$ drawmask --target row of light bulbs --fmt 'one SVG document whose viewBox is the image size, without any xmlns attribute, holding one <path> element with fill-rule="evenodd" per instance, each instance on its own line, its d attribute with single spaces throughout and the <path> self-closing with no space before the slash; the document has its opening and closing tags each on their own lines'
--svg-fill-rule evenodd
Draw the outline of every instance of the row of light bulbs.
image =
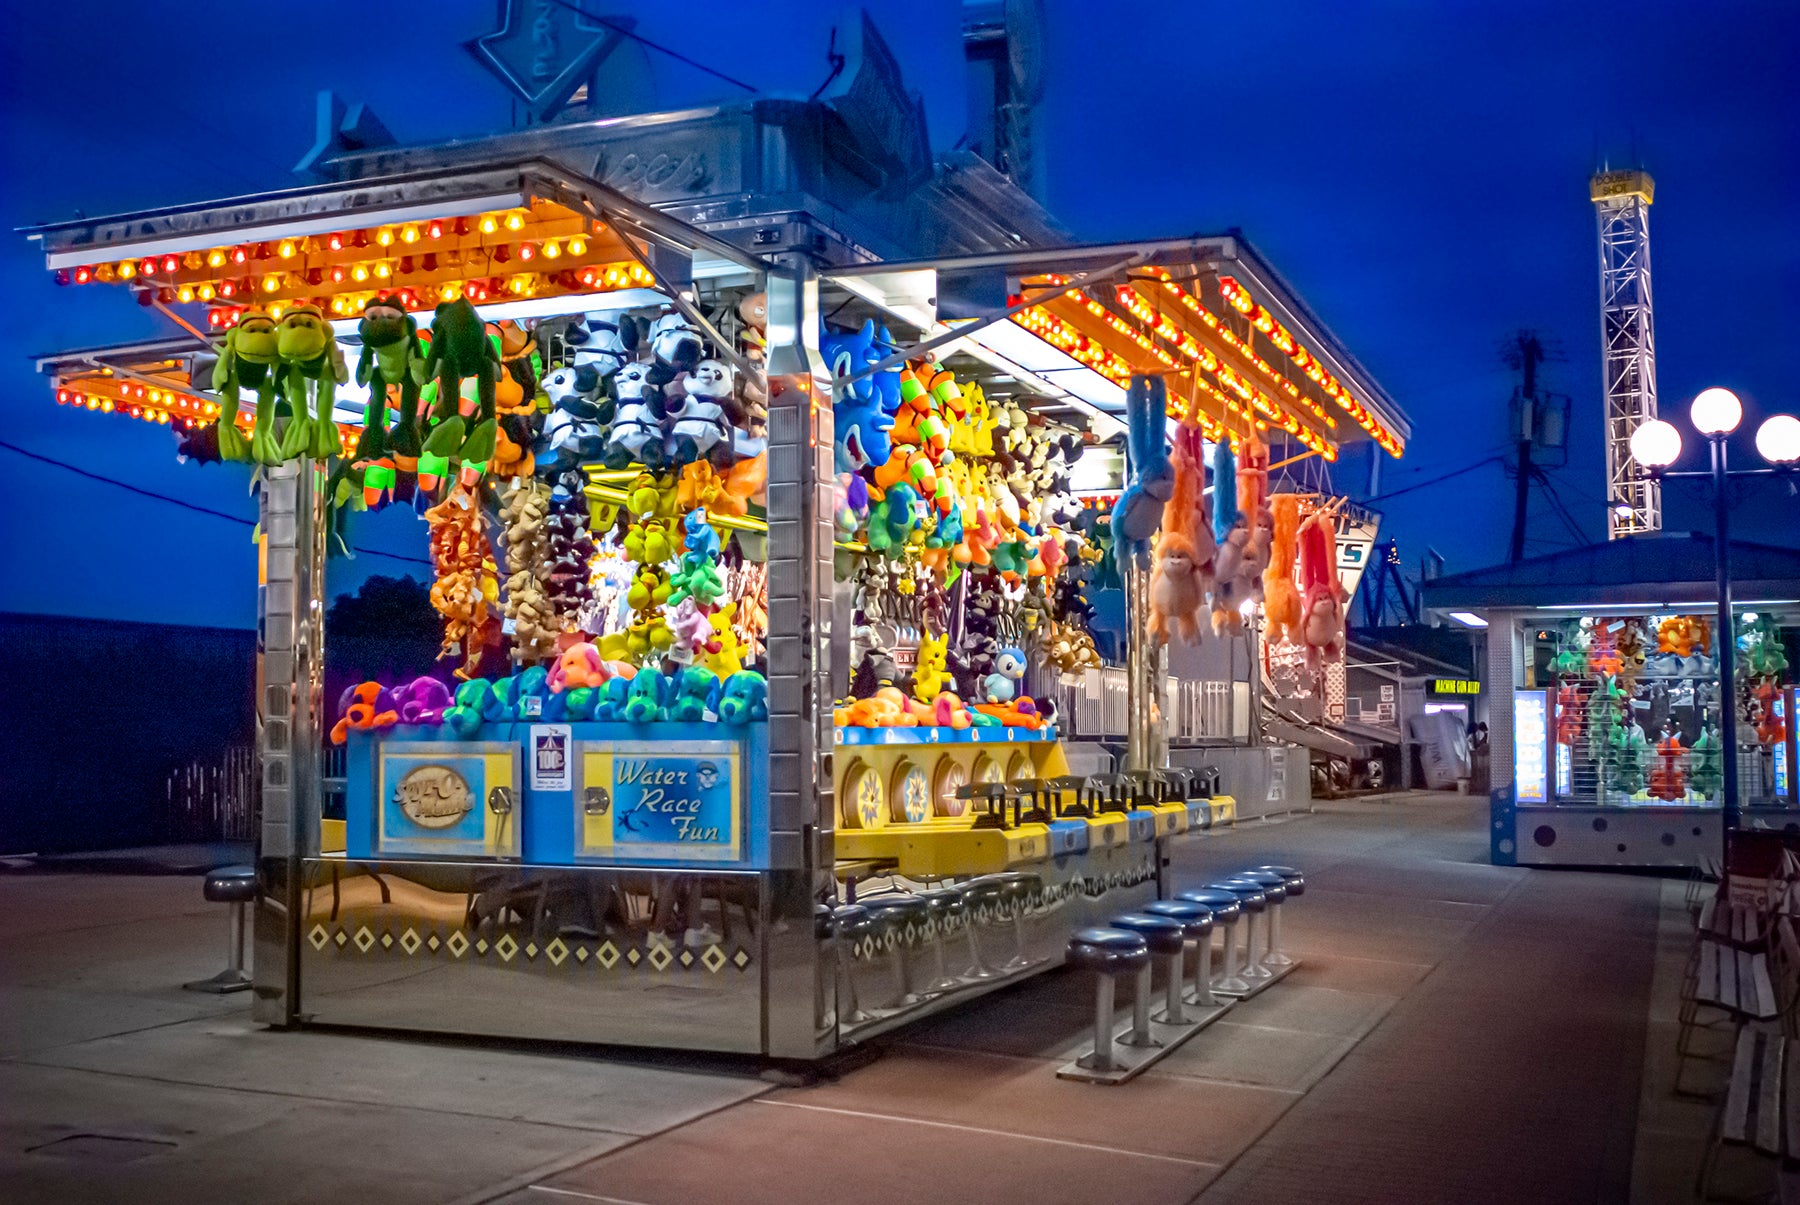
<svg viewBox="0 0 1800 1205">
<path fill-rule="evenodd" d="M 1250 319 L 1252 324 L 1293 359 L 1306 375 L 1323 389 L 1385 450 L 1396 457 L 1402 455 L 1402 447 L 1397 437 L 1382 424 L 1271 315 L 1258 303 L 1244 286 L 1229 275 L 1219 277 L 1221 294 L 1232 307 Z"/>
</svg>

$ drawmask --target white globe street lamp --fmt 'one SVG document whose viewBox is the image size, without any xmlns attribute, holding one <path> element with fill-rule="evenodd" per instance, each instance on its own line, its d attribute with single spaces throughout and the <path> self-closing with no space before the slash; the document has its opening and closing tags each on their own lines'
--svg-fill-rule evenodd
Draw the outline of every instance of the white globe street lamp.
<svg viewBox="0 0 1800 1205">
<path fill-rule="evenodd" d="M 1732 470 L 1728 467 L 1728 436 L 1739 426 L 1744 412 L 1741 400 L 1729 389 L 1714 387 L 1700 391 L 1690 406 L 1691 425 L 1708 440 L 1711 468 L 1704 472 L 1669 472 L 1681 453 L 1682 437 L 1673 424 L 1660 420 L 1647 421 L 1632 432 L 1629 443 L 1632 456 L 1652 478 L 1711 478 L 1715 519 L 1715 562 L 1717 585 L 1716 646 L 1720 679 L 1720 701 L 1723 827 L 1728 858 L 1730 835 L 1739 825 L 1735 685 L 1735 639 L 1731 612 L 1730 549 L 1726 486 L 1729 479 L 1792 472 L 1800 465 L 1800 420 L 1791 415 L 1775 415 L 1764 421 L 1756 433 L 1756 450 L 1775 468 Z"/>
<path fill-rule="evenodd" d="M 1690 409 L 1690 420 L 1697 431 L 1708 436 L 1728 435 L 1737 428 L 1742 418 L 1742 403 L 1732 391 L 1719 387 L 1713 387 L 1704 390 L 1695 397 Z"/>
<path fill-rule="evenodd" d="M 1663 469 L 1671 465 L 1679 458 L 1682 442 L 1678 429 L 1666 421 L 1655 419 L 1642 424 L 1630 436 L 1629 445 L 1633 458 L 1647 469 Z"/>
<path fill-rule="evenodd" d="M 1760 455 L 1774 465 L 1790 465 L 1800 462 L 1800 419 L 1792 415 L 1780 414 L 1771 417 L 1763 422 L 1756 433 L 1755 444 Z"/>
</svg>

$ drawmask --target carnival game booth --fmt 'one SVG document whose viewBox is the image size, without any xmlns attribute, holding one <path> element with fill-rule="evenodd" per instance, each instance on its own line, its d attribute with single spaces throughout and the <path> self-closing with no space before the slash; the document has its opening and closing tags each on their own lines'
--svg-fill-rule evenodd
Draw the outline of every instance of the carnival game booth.
<svg viewBox="0 0 1800 1205">
<path fill-rule="evenodd" d="M 1498 865 L 1695 866 L 1718 860 L 1724 768 L 1720 717 L 1725 706 L 1737 709 L 1738 797 L 1746 827 L 1786 828 L 1800 819 L 1795 780 L 1793 654 L 1800 617 L 1800 552 L 1741 542 L 1732 543 L 1733 631 L 1717 632 L 1714 542 L 1701 535 L 1664 533 L 1630 537 L 1490 569 L 1443 577 L 1425 584 L 1426 606 L 1458 623 L 1484 625 L 1492 774 L 1492 860 Z M 1720 639 L 1736 641 L 1738 673 L 1722 694 L 1717 657 Z"/>
<path fill-rule="evenodd" d="M 1205 779 L 1168 767 L 1167 734 L 1181 711 L 1160 667 L 1166 646 L 1259 627 L 1319 670 L 1343 655 L 1329 499 L 1267 491 L 1271 459 L 1332 461 L 1354 439 L 1400 454 L 1405 421 L 1272 272 L 1236 236 L 828 269 L 791 250 L 763 257 L 543 159 L 486 162 L 36 229 L 51 268 L 73 287 L 124 287 L 171 320 L 171 340 L 42 359 L 60 403 L 171 426 L 186 457 L 246 465 L 261 497 L 259 723 L 263 817 L 257 867 L 255 1014 L 261 1020 L 681 1047 L 809 1059 L 1060 963 L 1068 936 L 1158 895 L 1167 841 L 1230 815 Z M 393 507 L 417 514 L 444 636 L 440 672 L 320 697 L 328 551 L 358 512 Z M 1066 738 L 1074 687 L 1122 667 L 1131 738 L 1118 757 Z M 1118 668 L 1098 656 L 1086 590 L 1108 580 L 1128 599 Z M 343 821 L 322 817 L 321 748 L 348 746 Z M 1107 468 L 1108 511 L 1079 505 L 1073 477 L 1090 456 Z"/>
</svg>

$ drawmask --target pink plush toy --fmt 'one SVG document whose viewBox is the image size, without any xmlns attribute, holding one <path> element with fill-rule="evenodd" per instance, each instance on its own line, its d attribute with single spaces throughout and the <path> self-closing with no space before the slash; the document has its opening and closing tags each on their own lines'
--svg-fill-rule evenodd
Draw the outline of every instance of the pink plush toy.
<svg viewBox="0 0 1800 1205">
<path fill-rule="evenodd" d="M 561 693 L 569 689 L 602 687 L 610 679 L 616 677 L 633 678 L 636 668 L 622 662 L 603 660 L 595 643 L 582 642 L 572 645 L 564 651 L 550 671 L 548 685 L 552 693 Z"/>
<path fill-rule="evenodd" d="M 1301 584 L 1302 639 L 1308 666 L 1315 669 L 1326 659 L 1342 658 L 1345 648 L 1345 605 L 1348 600 L 1337 577 L 1335 561 L 1336 547 L 1334 523 L 1330 511 L 1321 509 L 1310 516 L 1299 528 L 1298 543 Z"/>
<path fill-rule="evenodd" d="M 667 654 L 672 659 L 684 664 L 692 661 L 696 654 L 706 651 L 714 636 L 714 630 L 708 614 L 701 610 L 692 597 L 688 597 L 672 608 L 665 608 L 665 617 L 673 640 Z"/>
</svg>

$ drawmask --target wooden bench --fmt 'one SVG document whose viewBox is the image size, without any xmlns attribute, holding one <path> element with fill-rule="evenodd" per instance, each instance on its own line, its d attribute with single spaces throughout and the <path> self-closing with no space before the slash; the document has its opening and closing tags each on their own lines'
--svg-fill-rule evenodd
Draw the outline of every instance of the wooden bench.
<svg viewBox="0 0 1800 1205">
<path fill-rule="evenodd" d="M 1710 1199 L 1710 1181 L 1723 1145 L 1750 1149 L 1756 1153 L 1779 1161 L 1779 1171 L 1790 1172 L 1800 1163 L 1800 1067 L 1795 1066 L 1800 1044 L 1778 1032 L 1745 1026 L 1739 1031 L 1729 1080 L 1717 1120 L 1714 1139 L 1702 1164 L 1697 1190 L 1702 1201 Z M 1784 1188 L 1788 1177 L 1781 1177 Z"/>
<path fill-rule="evenodd" d="M 1699 1004 L 1710 1006 L 1747 1020 L 1770 1020 L 1779 1014 L 1780 1006 L 1769 967 L 1768 938 L 1761 916 L 1755 910 L 1710 900 L 1703 912 L 1693 998 Z"/>
</svg>

